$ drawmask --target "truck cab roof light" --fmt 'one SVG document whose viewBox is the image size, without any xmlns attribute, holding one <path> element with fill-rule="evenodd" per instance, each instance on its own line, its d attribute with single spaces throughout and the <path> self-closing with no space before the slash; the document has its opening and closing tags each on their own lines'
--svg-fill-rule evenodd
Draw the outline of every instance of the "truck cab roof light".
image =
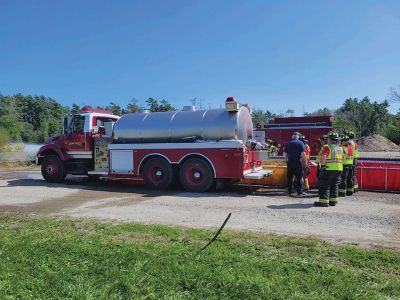
<svg viewBox="0 0 400 300">
<path fill-rule="evenodd" d="M 81 112 L 84 113 L 99 113 L 112 115 L 114 114 L 110 111 L 98 108 L 95 108 L 95 109 L 89 106 L 84 106 L 83 108 L 82 106 Z"/>
</svg>

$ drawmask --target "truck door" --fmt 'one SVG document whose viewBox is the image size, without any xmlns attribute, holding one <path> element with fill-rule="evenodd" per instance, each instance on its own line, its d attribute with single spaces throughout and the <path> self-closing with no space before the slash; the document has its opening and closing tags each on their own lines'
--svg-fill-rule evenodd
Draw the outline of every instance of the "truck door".
<svg viewBox="0 0 400 300">
<path fill-rule="evenodd" d="M 91 152 L 86 150 L 86 146 L 87 142 L 84 127 L 85 129 L 85 116 L 79 115 L 74 115 L 72 118 L 67 130 L 64 145 L 67 152 L 71 158 L 91 158 Z M 90 157 L 85 157 L 89 155 L 90 153 Z"/>
</svg>

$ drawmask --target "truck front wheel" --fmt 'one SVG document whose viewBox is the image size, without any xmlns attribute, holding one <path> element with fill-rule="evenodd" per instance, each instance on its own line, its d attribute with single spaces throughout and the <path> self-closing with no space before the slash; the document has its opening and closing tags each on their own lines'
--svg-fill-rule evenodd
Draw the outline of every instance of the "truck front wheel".
<svg viewBox="0 0 400 300">
<path fill-rule="evenodd" d="M 174 174 L 172 166 L 169 162 L 162 158 L 152 158 L 145 162 L 143 169 L 143 178 L 147 187 L 155 189 L 165 189 L 170 186 L 173 180 Z"/>
<path fill-rule="evenodd" d="M 180 173 L 179 175 L 181 184 L 186 191 L 193 192 L 204 192 L 210 189 L 214 179 L 213 176 L 213 171 L 209 163 L 203 159 L 197 158 L 192 158 L 184 162 L 180 169 Z"/>
<path fill-rule="evenodd" d="M 42 161 L 41 166 L 41 172 L 43 177 L 47 182 L 56 183 L 60 183 L 64 181 L 66 175 L 64 170 L 64 166 L 62 162 L 58 157 L 54 155 L 50 155 L 45 157 Z"/>
</svg>

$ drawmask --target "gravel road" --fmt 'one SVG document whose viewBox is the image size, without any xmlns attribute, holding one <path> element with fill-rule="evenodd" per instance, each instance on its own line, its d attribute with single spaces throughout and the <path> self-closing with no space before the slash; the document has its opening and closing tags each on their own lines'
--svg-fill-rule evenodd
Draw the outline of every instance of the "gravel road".
<svg viewBox="0 0 400 300">
<path fill-rule="evenodd" d="M 313 207 L 316 194 L 313 190 L 308 197 L 296 198 L 286 196 L 283 190 L 275 189 L 253 190 L 237 187 L 222 193 L 208 193 L 200 194 L 184 192 L 180 190 L 161 191 L 151 191 L 141 186 L 107 182 L 90 183 L 79 177 L 69 177 L 65 184 L 50 184 L 45 182 L 38 171 L 21 171 L 0 171 L 0 212 L 18 212 L 36 215 L 87 217 L 112 221 L 130 221 L 202 228 L 212 228 L 219 227 L 229 212 L 233 213 L 226 228 L 233 230 L 243 230 L 301 236 L 313 236 L 337 243 L 350 243 L 364 246 L 379 245 L 400 248 L 400 194 L 360 192 L 355 196 L 346 198 L 336 207 L 323 208 Z"/>
</svg>

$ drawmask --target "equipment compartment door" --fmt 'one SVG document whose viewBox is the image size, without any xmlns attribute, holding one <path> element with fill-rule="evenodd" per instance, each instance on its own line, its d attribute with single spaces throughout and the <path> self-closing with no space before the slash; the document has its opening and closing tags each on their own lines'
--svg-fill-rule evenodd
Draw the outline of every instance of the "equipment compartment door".
<svg viewBox="0 0 400 300">
<path fill-rule="evenodd" d="M 109 167 L 108 159 L 109 161 L 108 154 L 108 145 L 112 140 L 109 138 L 99 138 L 95 137 L 94 140 L 94 171 L 97 172 L 107 172 L 108 174 L 108 165 Z"/>
<path fill-rule="evenodd" d="M 131 150 L 110 150 L 110 165 L 111 173 L 114 174 L 133 174 L 133 167 L 134 163 L 133 158 L 133 151 Z"/>
</svg>

